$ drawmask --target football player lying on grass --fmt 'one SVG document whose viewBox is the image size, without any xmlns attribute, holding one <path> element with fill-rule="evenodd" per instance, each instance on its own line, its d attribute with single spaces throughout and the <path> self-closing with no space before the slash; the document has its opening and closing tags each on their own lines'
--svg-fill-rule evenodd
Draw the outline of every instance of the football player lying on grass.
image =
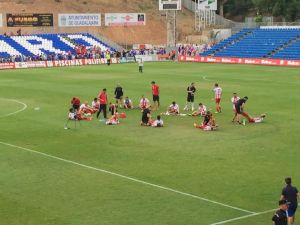
<svg viewBox="0 0 300 225">
<path fill-rule="evenodd" d="M 188 115 L 190 116 L 205 116 L 207 111 L 206 106 L 201 103 L 199 103 L 199 106 L 197 111 L 195 111 L 191 114 Z"/>
<path fill-rule="evenodd" d="M 197 128 L 202 129 L 204 131 L 215 131 L 217 128 L 216 122 L 211 112 L 207 111 L 206 116 L 205 114 L 204 121 L 202 122 L 203 123 L 199 125 L 195 123 L 194 122 L 194 127 Z"/>
<path fill-rule="evenodd" d="M 117 113 L 113 115 L 106 121 L 106 125 L 115 125 L 119 124 L 118 114 Z"/>
<path fill-rule="evenodd" d="M 87 102 L 84 102 L 84 103 L 80 105 L 78 113 L 81 114 L 92 114 L 98 111 L 98 110 L 94 108 L 91 106 L 89 106 Z"/>
</svg>

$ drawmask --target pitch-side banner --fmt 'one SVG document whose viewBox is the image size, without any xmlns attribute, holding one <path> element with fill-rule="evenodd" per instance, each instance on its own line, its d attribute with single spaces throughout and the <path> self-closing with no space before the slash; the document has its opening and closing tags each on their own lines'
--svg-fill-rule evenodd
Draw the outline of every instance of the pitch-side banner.
<svg viewBox="0 0 300 225">
<path fill-rule="evenodd" d="M 142 25 L 146 25 L 146 14 L 144 13 L 106 13 L 105 16 L 105 26 L 131 26 Z"/>
<path fill-rule="evenodd" d="M 35 68 L 56 67 L 63 67 L 76 66 L 93 65 L 97 65 L 106 64 L 107 60 L 103 58 L 99 59 L 81 59 L 67 60 L 47 61 L 37 61 L 25 62 L 5 63 L 0 63 L 0 70 L 9 69 L 22 69 Z M 115 64 L 120 62 L 117 58 L 111 58 L 111 63 Z"/>
<path fill-rule="evenodd" d="M 101 26 L 101 14 L 59 14 L 58 17 L 58 21 L 59 27 L 82 27 L 84 26 L 88 27 L 95 26 Z"/>
<path fill-rule="evenodd" d="M 3 27 L 3 18 L 1 13 L 0 16 L 0 27 Z"/>
<path fill-rule="evenodd" d="M 211 63 L 215 63 L 236 64 L 246 64 L 259 65 L 280 66 L 291 66 L 300 67 L 300 60 L 294 60 L 274 59 L 268 59 L 248 58 L 240 58 L 220 57 L 216 57 L 196 56 L 179 56 L 177 61 L 188 62 L 196 62 Z"/>
<path fill-rule="evenodd" d="M 7 26 L 10 27 L 52 27 L 53 25 L 53 14 L 29 14 L 25 13 L 23 14 L 6 14 L 7 22 Z"/>
</svg>

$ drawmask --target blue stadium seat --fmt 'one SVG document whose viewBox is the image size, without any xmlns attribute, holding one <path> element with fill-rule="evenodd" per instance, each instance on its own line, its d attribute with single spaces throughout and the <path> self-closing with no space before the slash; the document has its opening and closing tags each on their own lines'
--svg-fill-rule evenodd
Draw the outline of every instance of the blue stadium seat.
<svg viewBox="0 0 300 225">
<path fill-rule="evenodd" d="M 78 33 L 74 34 L 40 34 L 36 35 L 16 36 L 7 37 L 0 34 L 0 58 L 6 58 L 18 55 L 22 55 L 26 57 L 36 55 L 47 54 L 45 55 L 56 54 L 67 54 L 68 52 L 75 53 L 75 48 L 76 44 L 82 44 L 89 48 L 95 46 L 100 47 L 102 51 L 110 50 L 112 52 L 116 52 L 116 50 L 103 41 L 99 39 L 88 33 Z"/>
<path fill-rule="evenodd" d="M 217 44 L 210 49 L 201 54 L 203 56 L 214 55 L 212 56 L 231 57 L 256 58 L 265 58 L 288 59 L 300 59 L 300 28 L 267 28 L 262 29 L 256 28 L 258 29 L 244 29 L 238 33 L 233 35 L 229 38 Z"/>
</svg>

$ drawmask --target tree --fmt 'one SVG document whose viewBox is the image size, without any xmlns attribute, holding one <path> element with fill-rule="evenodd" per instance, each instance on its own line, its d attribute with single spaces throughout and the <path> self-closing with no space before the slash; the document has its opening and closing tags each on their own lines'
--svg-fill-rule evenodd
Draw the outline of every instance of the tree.
<svg viewBox="0 0 300 225">
<path fill-rule="evenodd" d="M 224 5 L 229 1 L 227 0 L 220 0 L 218 1 L 219 7 L 219 12 L 220 16 L 222 16 L 223 18 L 224 14 Z"/>
</svg>

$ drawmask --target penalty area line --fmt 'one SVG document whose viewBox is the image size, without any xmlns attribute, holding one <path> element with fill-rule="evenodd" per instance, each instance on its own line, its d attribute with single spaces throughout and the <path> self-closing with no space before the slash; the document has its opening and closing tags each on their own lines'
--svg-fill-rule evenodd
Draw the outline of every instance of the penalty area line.
<svg viewBox="0 0 300 225">
<path fill-rule="evenodd" d="M 40 155 L 67 163 L 82 167 L 88 169 L 108 174 L 115 176 L 135 182 L 150 186 L 167 191 L 190 197 L 196 199 L 204 201 L 217 205 L 232 209 L 246 213 L 253 215 L 257 213 L 248 210 L 233 206 L 223 203 L 212 200 L 192 194 L 184 192 L 167 187 L 151 183 L 131 177 L 120 174 L 106 170 L 90 166 L 73 161 L 48 154 L 30 149 L 28 148 L 18 146 L 0 141 L 0 144 L 11 147 L 17 149 L 23 150 L 28 152 Z"/>
</svg>

